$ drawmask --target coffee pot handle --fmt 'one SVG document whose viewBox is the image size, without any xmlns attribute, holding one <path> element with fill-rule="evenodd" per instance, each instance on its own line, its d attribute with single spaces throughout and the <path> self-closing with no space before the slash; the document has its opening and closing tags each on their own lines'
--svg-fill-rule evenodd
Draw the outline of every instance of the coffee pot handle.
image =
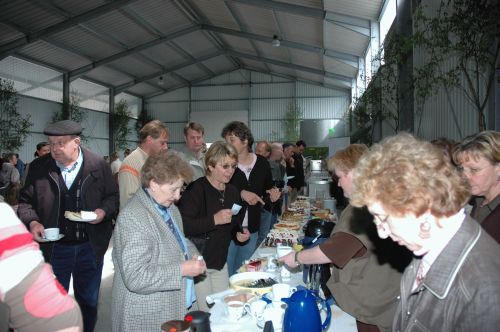
<svg viewBox="0 0 500 332">
<path fill-rule="evenodd" d="M 328 328 L 331 322 L 331 307 L 327 300 L 322 298 L 318 294 L 314 293 L 321 304 L 321 310 L 326 309 L 327 313 L 327 315 L 324 322 L 322 324 L 322 331 L 326 331 Z"/>
<path fill-rule="evenodd" d="M 331 309 L 330 305 L 326 300 L 322 299 L 322 304 L 323 308 L 326 308 L 327 312 L 327 316 L 325 320 L 322 325 L 322 329 L 323 331 L 327 330 L 330 324 L 331 320 Z"/>
</svg>

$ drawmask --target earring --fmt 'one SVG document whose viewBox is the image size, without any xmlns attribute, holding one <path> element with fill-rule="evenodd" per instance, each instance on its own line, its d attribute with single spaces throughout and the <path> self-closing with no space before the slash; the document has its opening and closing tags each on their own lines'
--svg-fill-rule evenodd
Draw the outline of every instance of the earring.
<svg viewBox="0 0 500 332">
<path fill-rule="evenodd" d="M 420 224 L 418 236 L 423 239 L 427 239 L 431 237 L 430 236 L 431 225 L 427 218 L 421 223 Z"/>
</svg>

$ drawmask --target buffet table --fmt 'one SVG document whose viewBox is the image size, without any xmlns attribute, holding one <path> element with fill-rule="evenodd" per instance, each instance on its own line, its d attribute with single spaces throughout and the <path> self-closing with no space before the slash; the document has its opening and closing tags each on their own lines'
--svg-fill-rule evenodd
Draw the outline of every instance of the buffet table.
<svg viewBox="0 0 500 332">
<path fill-rule="evenodd" d="M 258 327 L 255 321 L 248 315 L 246 315 L 236 321 L 232 321 L 226 316 L 225 305 L 222 300 L 223 296 L 229 295 L 234 290 L 228 290 L 214 299 L 215 304 L 210 311 L 211 315 L 210 319 L 212 332 L 232 332 L 236 331 L 241 332 L 259 332 L 263 329 Z M 355 319 L 335 305 L 332 306 L 332 318 L 331 323 L 327 331 L 357 332 Z M 286 283 L 292 286 L 304 285 L 302 278 L 302 269 L 291 270 L 291 278 L 288 280 L 282 280 L 278 269 L 275 273 L 276 279 L 281 282 Z M 276 247 L 267 247 L 261 246 L 253 254 L 252 259 L 270 256 L 276 253 Z"/>
</svg>

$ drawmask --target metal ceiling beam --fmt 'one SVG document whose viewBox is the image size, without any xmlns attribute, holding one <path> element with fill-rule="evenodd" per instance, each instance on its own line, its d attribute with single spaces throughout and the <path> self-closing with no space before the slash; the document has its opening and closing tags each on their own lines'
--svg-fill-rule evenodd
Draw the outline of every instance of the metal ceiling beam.
<svg viewBox="0 0 500 332">
<path fill-rule="evenodd" d="M 96 28 L 90 23 L 80 23 L 79 26 L 97 38 L 103 40 L 108 43 L 117 47 L 118 48 L 127 49 L 128 47 L 123 43 L 118 40 L 113 36 Z M 68 12 L 55 5 L 50 1 L 46 0 L 30 0 L 34 3 L 45 10 L 50 11 L 67 19 L 71 18 L 71 13 Z M 52 44 L 58 45 L 57 47 L 69 50 L 70 52 L 82 55 L 81 54 L 81 51 L 71 48 L 67 47 L 60 43 L 47 39 L 46 41 Z M 109 67 L 122 74 L 128 77 L 134 77 L 134 76 L 124 72 L 121 69 L 109 66 Z M 135 19 L 131 17 L 127 14 L 127 8 L 122 8 L 121 12 L 135 22 Z M 142 60 L 151 65 L 151 60 L 145 57 L 141 57 Z M 145 32 L 151 33 L 150 31 L 143 27 L 147 31 Z M 136 22 L 141 28 L 141 24 Z M 90 60 L 93 62 L 96 60 L 92 59 Z M 68 74 L 68 79 L 72 79 L 69 76 Z M 157 66 L 157 64 L 153 64 L 153 66 Z"/>
<path fill-rule="evenodd" d="M 169 41 L 168 44 L 168 45 L 178 53 L 182 55 L 185 59 L 191 60 L 195 60 L 195 56 L 194 58 L 190 53 L 186 52 L 183 48 L 178 45 L 173 41 Z M 208 67 L 201 63 L 198 63 L 197 66 L 202 70 L 210 75 L 214 73 L 208 68 Z"/>
<path fill-rule="evenodd" d="M 225 6 L 230 13 L 233 18 L 238 26 L 240 30 L 245 31 L 247 30 L 243 23 L 241 21 L 238 15 L 235 11 L 233 7 L 226 2 Z M 253 40 L 249 39 L 249 43 L 250 43 L 253 49 L 256 54 L 261 55 L 258 49 Z M 271 70 L 270 69 L 267 64 L 264 64 L 267 70 Z"/>
<path fill-rule="evenodd" d="M 237 69 L 232 69 L 211 75 L 208 77 L 206 77 L 190 81 L 188 81 L 184 84 L 183 85 L 174 87 L 175 88 L 168 89 L 168 93 L 169 92 L 182 88 L 191 86 L 196 88 L 196 84 L 215 77 L 229 73 L 234 71 L 239 70 L 239 68 Z M 158 92 L 149 95 L 143 98 L 148 99 L 153 98 L 162 94 L 164 93 L 162 92 L 158 93 Z"/>
<path fill-rule="evenodd" d="M 192 22 L 198 25 L 203 23 L 207 23 L 208 21 L 207 17 L 194 5 L 192 1 L 188 0 L 183 0 L 181 1 L 177 0 L 173 0 L 174 2 L 181 11 L 184 12 L 187 17 Z M 205 34 L 215 45 L 216 48 L 221 51 L 227 47 L 219 37 L 214 33 L 207 31 Z M 237 59 L 229 56 L 229 60 L 237 67 L 241 67 L 242 66 L 241 62 Z"/>
<path fill-rule="evenodd" d="M 161 38 L 164 34 L 156 28 L 150 23 L 145 19 L 134 11 L 133 9 L 129 8 L 123 8 L 119 11 L 147 32 L 153 35 L 157 38 Z M 137 52 L 133 55 L 140 57 L 144 61 L 151 64 L 162 70 L 165 70 L 165 67 L 161 64 L 152 59 L 145 54 Z M 176 74 L 176 77 L 180 80 L 187 81 L 181 76 Z M 203 67 L 207 69 L 209 68 Z"/>
<path fill-rule="evenodd" d="M 71 78 L 75 78 L 97 67 L 104 65 L 122 58 L 144 50 L 157 45 L 179 37 L 190 33 L 198 30 L 201 28 L 198 26 L 191 26 L 160 38 L 150 41 L 129 49 L 125 51 L 117 53 L 113 55 L 94 62 L 90 64 L 76 69 L 69 72 Z"/>
<path fill-rule="evenodd" d="M 306 44 L 294 42 L 282 39 L 280 39 L 281 46 L 302 50 L 318 54 L 322 54 L 349 65 L 355 68 L 358 68 L 358 56 L 350 54 L 344 53 L 322 48 Z M 271 44 L 273 37 L 265 36 L 252 33 L 235 30 L 206 24 L 202 24 L 201 27 L 202 29 L 230 35 L 235 36 L 242 38 L 257 40 L 263 42 Z"/>
<path fill-rule="evenodd" d="M 61 73 L 61 75 L 68 72 L 63 68 L 55 65 L 20 54 L 16 54 L 14 57 L 40 66 L 48 68 Z M 82 75 L 81 79 L 82 79 L 95 84 L 101 85 L 108 88 L 112 88 L 113 86 L 107 83 L 91 78 Z M 143 98 L 143 96 L 128 92 L 126 93 L 129 94 L 135 97 L 139 98 Z"/>
<path fill-rule="evenodd" d="M 325 16 L 325 10 L 319 9 L 298 5 L 291 4 L 287 3 L 268 0 L 230 0 L 232 1 L 224 0 L 227 2 L 236 2 L 258 7 L 263 7 L 275 10 L 287 12 L 297 15 L 323 19 Z"/>
<path fill-rule="evenodd" d="M 18 38 L 10 42 L 0 45 L 0 60 L 4 59 L 8 55 L 12 54 L 21 48 L 40 39 L 40 38 L 49 36 L 74 26 L 105 14 L 116 9 L 126 5 L 137 0 L 114 0 L 103 5 L 81 14 L 41 30 L 29 34 L 20 38 Z"/>
<path fill-rule="evenodd" d="M 266 58 L 244 53 L 239 52 L 231 50 L 226 50 L 226 54 L 238 57 L 250 59 L 256 61 L 269 63 L 275 65 L 284 67 L 296 70 L 303 71 L 318 75 L 324 76 L 341 81 L 348 84 L 349 87 L 352 83 L 352 78 L 342 75 L 333 73 L 326 71 L 304 66 L 285 62 L 273 59 Z"/>
<path fill-rule="evenodd" d="M 115 91 L 117 94 L 124 91 L 128 88 L 137 84 L 157 77 L 168 73 L 173 72 L 198 63 L 216 57 L 225 53 L 218 51 L 207 55 L 190 61 L 168 68 L 165 70 L 148 75 L 138 78 L 126 83 L 116 87 Z"/>
<path fill-rule="evenodd" d="M 273 72 L 267 72 L 260 69 L 254 68 L 250 66 L 247 66 L 243 68 L 233 69 L 219 73 L 214 76 L 195 80 L 191 81 L 190 84 L 192 87 L 196 87 L 198 83 L 205 81 L 214 77 L 222 75 L 242 69 L 280 77 L 294 81 L 297 81 L 313 85 L 344 92 L 350 97 L 351 90 L 348 88 L 344 88 L 324 83 L 303 79 L 297 77 L 279 73 Z M 189 86 L 189 84 L 185 84 L 184 85 L 173 87 L 165 91 L 169 92 L 174 91 Z M 151 94 L 144 97 L 146 99 L 150 99 L 160 95 L 165 92 L 158 92 Z M 334 98 L 339 98 L 337 97 L 331 97 Z"/>
<path fill-rule="evenodd" d="M 169 72 L 169 74 L 172 78 L 185 84 L 188 86 L 190 85 L 190 81 L 189 81 L 180 75 L 174 72 Z"/>
<path fill-rule="evenodd" d="M 244 68 L 244 69 L 275 76 L 280 77 L 294 81 L 297 81 L 309 84 L 339 91 L 346 92 L 350 97 L 351 90 L 348 88 L 344 88 L 336 86 L 331 85 L 326 83 L 322 83 L 293 76 L 275 72 L 267 72 L 263 71 L 260 69 L 249 66 L 248 66 Z M 333 98 L 339 98 L 337 97 L 330 97 Z"/>
<path fill-rule="evenodd" d="M 367 37 L 371 37 L 371 24 L 369 20 L 342 14 L 331 12 L 326 12 L 325 21 L 338 25 L 355 32 Z"/>
<path fill-rule="evenodd" d="M 231 2 L 236 2 L 258 7 L 262 7 L 278 11 L 286 12 L 297 15 L 321 19 L 324 19 L 332 23 L 337 24 L 351 30 L 366 36 L 370 37 L 370 21 L 366 19 L 357 17 L 350 16 L 321 9 L 281 2 L 270 0 L 231 0 Z M 229 2 L 229 0 L 224 1 Z"/>
</svg>

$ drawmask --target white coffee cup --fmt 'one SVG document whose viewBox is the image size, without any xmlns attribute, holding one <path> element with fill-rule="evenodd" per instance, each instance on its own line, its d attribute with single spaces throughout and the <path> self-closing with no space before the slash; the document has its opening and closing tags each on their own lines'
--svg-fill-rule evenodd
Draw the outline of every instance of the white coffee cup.
<svg viewBox="0 0 500 332">
<path fill-rule="evenodd" d="M 229 319 L 234 321 L 238 320 L 242 317 L 245 312 L 244 307 L 245 303 L 241 301 L 230 301 L 228 302 L 227 303 L 227 312 Z"/>
<path fill-rule="evenodd" d="M 264 311 L 262 315 L 258 316 L 257 320 L 258 324 L 260 327 L 264 327 L 266 321 L 272 321 L 275 330 L 283 328 L 282 327 L 283 319 L 285 311 L 285 309 L 272 306 L 271 307 L 267 307 Z"/>
<path fill-rule="evenodd" d="M 291 287 L 290 285 L 283 283 L 277 283 L 272 286 L 273 301 L 281 301 L 282 298 L 288 298 L 291 294 L 297 290 L 296 287 Z"/>
<path fill-rule="evenodd" d="M 291 252 L 293 252 L 293 248 L 289 246 L 278 245 L 276 248 L 277 252 L 277 254 L 278 258 L 282 257 L 290 253 Z"/>
<path fill-rule="evenodd" d="M 247 303 L 243 306 L 245 307 L 245 311 L 252 316 L 252 318 L 256 319 L 261 315 L 262 315 L 267 305 L 266 301 L 261 300 L 257 300 L 250 303 Z"/>
<path fill-rule="evenodd" d="M 44 238 L 48 240 L 58 240 L 59 238 L 59 228 L 47 228 L 45 229 L 44 230 Z"/>
</svg>

